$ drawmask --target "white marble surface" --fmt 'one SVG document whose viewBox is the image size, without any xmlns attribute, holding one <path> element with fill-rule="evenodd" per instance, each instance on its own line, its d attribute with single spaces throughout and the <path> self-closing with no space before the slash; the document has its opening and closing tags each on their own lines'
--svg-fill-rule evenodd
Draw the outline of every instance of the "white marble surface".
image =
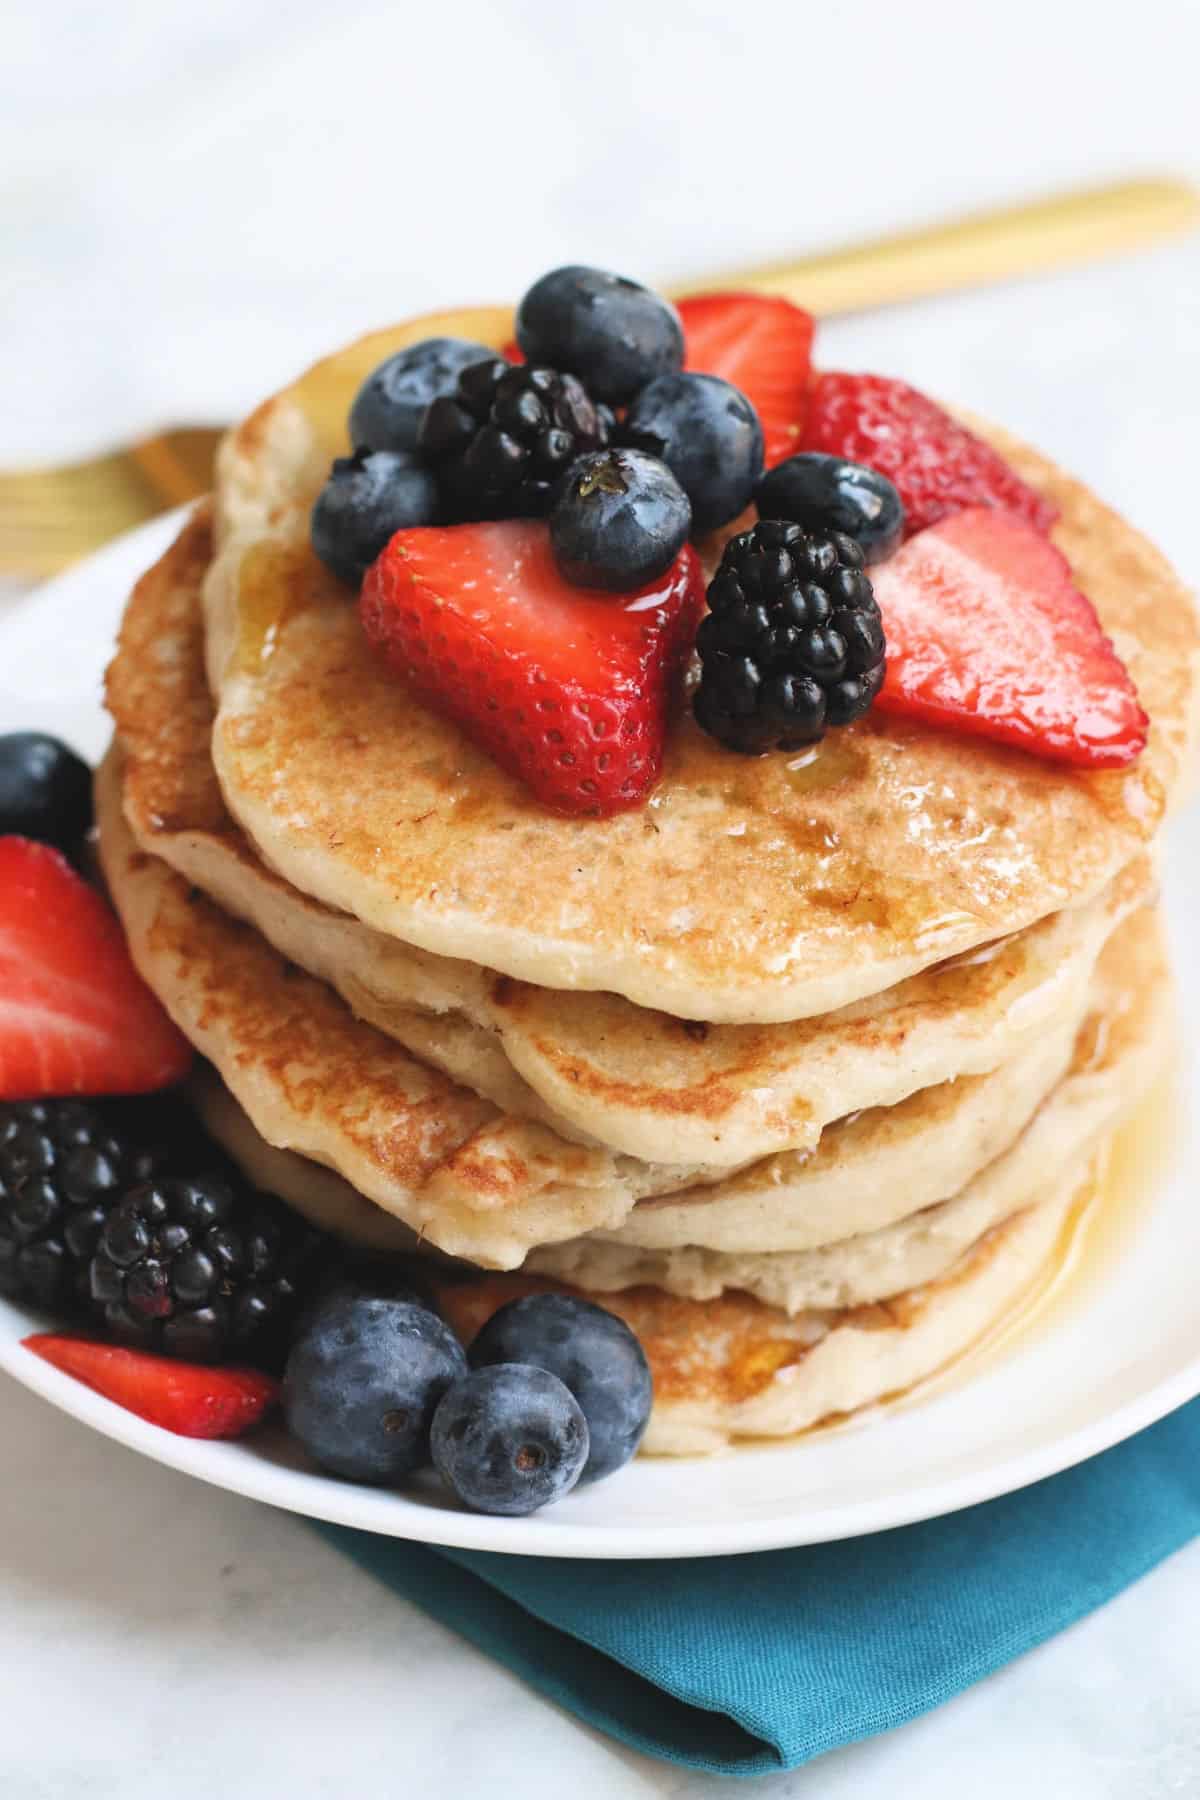
<svg viewBox="0 0 1200 1800">
<path fill-rule="evenodd" d="M 228 417 L 333 341 L 421 306 L 511 294 L 554 260 L 591 259 L 653 278 L 695 274 L 1063 183 L 1143 168 L 1200 173 L 1194 97 L 1198 18 L 1190 0 L 1148 0 L 1129 10 L 1018 0 L 985 11 L 940 0 L 862 0 L 853 8 L 713 0 L 610 0 L 602 7 L 477 0 L 423 9 L 322 0 L 209 0 L 201 10 L 138 0 L 43 0 L 6 16 L 0 75 L 0 463 L 66 455 L 158 423 Z M 523 1796 L 708 1795 L 720 1785 L 617 1750 L 348 1567 L 302 1525 L 135 1460 L 6 1384 L 0 1388 L 0 1440 L 8 1447 L 0 1506 L 0 1794 L 20 1800 L 294 1796 L 470 1795 L 519 1778 Z M 1127 263 L 828 327 L 823 360 L 892 370 L 1008 422 L 1078 469 L 1197 576 L 1195 419 L 1200 408 L 1200 247 L 1193 241 Z M 763 1785 L 782 1796 L 1053 1794 L 1057 1800 L 1149 1800 L 1200 1793 L 1200 1550 L 1193 1547 L 1096 1616 L 913 1727 Z"/>
</svg>

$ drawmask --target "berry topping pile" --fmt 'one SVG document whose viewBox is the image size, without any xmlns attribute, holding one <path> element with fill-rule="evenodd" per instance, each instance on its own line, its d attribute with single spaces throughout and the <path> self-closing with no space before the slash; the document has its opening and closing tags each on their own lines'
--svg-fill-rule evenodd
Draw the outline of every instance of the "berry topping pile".
<svg viewBox="0 0 1200 1800">
<path fill-rule="evenodd" d="M 556 484 L 577 457 L 606 444 L 612 416 L 596 405 L 575 376 L 532 365 L 516 367 L 498 358 L 464 368 L 453 394 L 435 400 L 424 415 L 418 446 L 437 476 L 453 515 L 464 519 L 541 516 L 550 511 Z"/>
<path fill-rule="evenodd" d="M 550 809 L 598 818 L 641 803 L 658 776 L 690 664 L 700 671 L 691 711 L 697 726 L 730 749 L 754 754 L 809 744 L 861 717 L 878 699 L 938 726 L 1020 743 L 1029 752 L 1104 767 L 1139 752 L 1136 696 L 1112 649 L 1080 659 L 1070 648 L 1081 628 L 1056 564 L 1034 555 L 1021 601 L 1064 634 L 1060 674 L 1014 724 L 1021 703 L 1011 682 L 985 695 L 984 681 L 998 653 L 996 633 L 971 637 L 986 608 L 914 607 L 908 584 L 890 578 L 877 596 L 864 570 L 889 571 L 904 545 L 980 508 L 1019 522 L 1042 544 L 1058 513 L 988 444 L 907 383 L 882 377 L 812 370 L 813 318 L 783 298 L 736 292 L 690 296 L 677 308 L 635 281 L 574 264 L 535 281 L 516 310 L 516 340 L 503 356 L 467 340 L 433 338 L 396 353 L 366 379 L 349 412 L 354 455 L 337 460 L 312 513 L 312 547 L 338 577 L 362 590 L 361 616 L 369 641 L 429 707 L 448 716 Z M 714 534 L 738 530 L 709 589 L 709 616 L 700 624 L 693 542 L 715 559 Z M 931 543 L 920 568 L 945 555 Z"/>
<path fill-rule="evenodd" d="M 866 713 L 882 686 L 885 669 L 883 625 L 859 544 L 845 534 L 810 535 L 798 524 L 768 519 L 729 541 L 708 594 L 710 610 L 696 637 L 702 673 L 694 698 L 694 715 L 700 727 L 729 748 L 746 753 L 797 748 L 820 740 L 828 726 L 844 726 Z"/>
</svg>

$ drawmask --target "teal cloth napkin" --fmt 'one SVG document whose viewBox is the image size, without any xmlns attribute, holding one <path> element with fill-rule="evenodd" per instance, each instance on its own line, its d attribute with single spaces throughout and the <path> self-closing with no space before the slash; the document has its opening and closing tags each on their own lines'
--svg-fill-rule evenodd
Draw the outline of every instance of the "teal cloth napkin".
<svg viewBox="0 0 1200 1800">
<path fill-rule="evenodd" d="M 891 1728 L 925 1712 L 1096 1608 L 1200 1532 L 1200 1404 L 1200 1399 L 1095 1459 L 1013 1494 L 939 1519 L 845 1542 L 743 1556 L 650 1563 L 539 1559 L 427 1547 L 327 1525 L 319 1529 L 367 1570 L 589 1723 L 642 1752 L 709 1772 L 752 1776 L 796 1767 L 824 1752 Z"/>
</svg>

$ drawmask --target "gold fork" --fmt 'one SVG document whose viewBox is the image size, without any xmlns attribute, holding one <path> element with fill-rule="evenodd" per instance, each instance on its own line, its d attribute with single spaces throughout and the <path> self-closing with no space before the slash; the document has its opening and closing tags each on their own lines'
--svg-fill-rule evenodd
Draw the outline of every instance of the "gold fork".
<svg viewBox="0 0 1200 1800">
<path fill-rule="evenodd" d="M 740 288 L 785 295 L 823 315 L 860 310 L 985 283 L 1024 276 L 1118 252 L 1194 227 L 1200 219 L 1200 195 L 1192 185 L 1175 178 L 1125 181 L 986 212 L 778 265 L 725 273 L 678 289 L 677 294 L 715 288 Z M 209 489 L 219 428 L 177 427 L 87 461 L 0 474 L 0 574 L 49 575 L 122 532 Z"/>
</svg>

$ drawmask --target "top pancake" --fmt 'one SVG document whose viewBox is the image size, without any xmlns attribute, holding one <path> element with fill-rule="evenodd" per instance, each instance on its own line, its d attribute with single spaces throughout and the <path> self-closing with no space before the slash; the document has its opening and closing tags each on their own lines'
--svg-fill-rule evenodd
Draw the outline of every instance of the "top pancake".
<svg viewBox="0 0 1200 1800">
<path fill-rule="evenodd" d="M 685 1019 L 758 1023 L 810 1017 L 884 990 L 926 967 L 1094 896 L 1154 834 L 1191 758 L 1200 642 L 1191 599 L 1157 551 L 1076 482 L 1000 433 L 988 432 L 1022 475 L 1062 509 L 1055 536 L 1130 669 L 1153 725 L 1148 750 L 1129 771 L 1089 775 L 983 742 L 872 715 L 802 755 L 743 759 L 717 746 L 684 717 L 674 728 L 661 783 L 644 808 L 603 821 L 555 817 L 376 662 L 363 639 L 352 597 L 320 567 L 307 545 L 307 511 L 360 377 L 393 348 L 439 332 L 505 342 L 509 315 L 493 311 L 428 317 L 353 346 L 259 409 L 225 444 L 217 505 L 221 548 L 206 585 L 209 677 L 219 704 L 213 758 L 227 804 L 267 861 L 298 888 L 398 939 L 552 988 L 606 990 Z"/>
</svg>

